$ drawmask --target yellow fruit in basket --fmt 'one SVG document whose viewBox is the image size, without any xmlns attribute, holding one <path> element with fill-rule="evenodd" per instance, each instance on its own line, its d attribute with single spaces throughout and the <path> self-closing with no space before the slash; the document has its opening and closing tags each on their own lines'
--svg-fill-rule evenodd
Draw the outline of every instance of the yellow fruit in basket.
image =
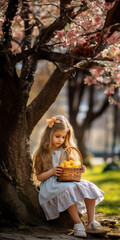
<svg viewBox="0 0 120 240">
<path fill-rule="evenodd" d="M 73 160 L 69 160 L 69 161 L 71 165 L 71 167 L 74 163 L 74 161 Z"/>
<path fill-rule="evenodd" d="M 79 166 L 75 163 L 71 166 L 74 168 L 78 167 Z"/>
<path fill-rule="evenodd" d="M 77 161 L 70 159 L 69 161 L 65 160 L 64 159 L 64 163 L 59 164 L 63 167 L 71 168 L 72 166 L 74 168 L 82 166 L 80 165 L 82 164 L 78 161 Z"/>
<path fill-rule="evenodd" d="M 67 164 L 69 162 L 66 160 L 64 160 L 64 164 Z"/>
<path fill-rule="evenodd" d="M 71 168 L 71 165 L 68 165 L 65 167 L 70 168 Z"/>
<path fill-rule="evenodd" d="M 67 161 L 65 162 L 64 160 L 64 166 L 66 167 L 70 167 L 70 163 Z"/>
</svg>

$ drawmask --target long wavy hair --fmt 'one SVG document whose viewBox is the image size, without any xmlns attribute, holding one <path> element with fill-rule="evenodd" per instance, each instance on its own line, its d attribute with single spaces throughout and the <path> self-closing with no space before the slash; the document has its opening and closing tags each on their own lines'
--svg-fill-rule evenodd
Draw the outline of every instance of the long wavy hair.
<svg viewBox="0 0 120 240">
<path fill-rule="evenodd" d="M 59 123 L 54 122 L 54 124 L 50 129 L 49 125 L 47 125 L 41 136 L 40 143 L 38 148 L 33 154 L 32 161 L 33 159 L 33 180 L 35 183 L 35 175 L 52 168 L 52 157 L 51 153 L 52 137 L 53 133 L 58 130 L 66 130 L 67 132 L 65 140 L 61 147 L 65 148 L 68 146 L 72 146 L 76 147 L 77 145 L 73 129 L 71 125 L 67 119 L 63 116 L 61 115 L 57 115 L 59 116 L 55 116 L 56 120 L 59 120 Z"/>
</svg>

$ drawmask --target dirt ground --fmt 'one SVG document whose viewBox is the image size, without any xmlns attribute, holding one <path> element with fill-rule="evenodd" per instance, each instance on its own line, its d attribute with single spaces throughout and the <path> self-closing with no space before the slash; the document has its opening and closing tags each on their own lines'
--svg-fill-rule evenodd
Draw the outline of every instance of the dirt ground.
<svg viewBox="0 0 120 240">
<path fill-rule="evenodd" d="M 102 227 L 106 229 L 107 230 L 107 234 L 102 238 L 102 240 L 105 239 L 114 239 L 112 240 L 118 239 L 116 240 L 120 239 L 120 215 L 116 216 L 111 216 L 103 217 L 102 214 L 98 213 L 100 214 L 96 214 L 96 220 L 101 223 Z M 90 239 L 92 238 L 93 240 L 93 236 L 91 236 Z M 99 236 L 98 237 L 99 239 Z"/>
<path fill-rule="evenodd" d="M 51 221 L 49 221 L 45 223 L 38 226 L 21 226 L 12 228 L 10 227 L 0 227 L 0 240 L 37 240 L 42 239 L 47 240 L 51 239 L 57 240 L 59 239 L 74 240 L 79 238 L 74 237 L 72 228 L 71 223 L 69 219 L 63 227 L 64 216 L 61 220 Z M 120 239 L 120 215 L 116 216 L 103 217 L 102 214 L 98 213 L 100 214 L 96 214 L 96 220 L 101 223 L 102 227 L 107 230 L 107 234 L 102 235 L 98 234 L 97 235 L 93 234 L 87 234 L 87 240 L 94 240 L 98 239 L 105 240 L 111 240 Z M 87 222 L 87 218 L 85 214 L 83 217 L 82 215 L 82 220 L 86 226 Z"/>
</svg>

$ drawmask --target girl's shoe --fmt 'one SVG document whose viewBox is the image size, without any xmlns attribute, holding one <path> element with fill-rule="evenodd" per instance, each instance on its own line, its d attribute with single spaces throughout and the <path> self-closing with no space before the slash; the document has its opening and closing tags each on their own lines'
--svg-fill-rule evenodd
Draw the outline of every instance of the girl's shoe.
<svg viewBox="0 0 120 240">
<path fill-rule="evenodd" d="M 78 224 L 74 224 L 74 236 L 79 237 L 86 238 L 87 237 L 83 223 L 76 223 Z"/>
<path fill-rule="evenodd" d="M 102 226 L 96 221 L 91 222 L 88 226 L 87 233 L 98 234 L 102 234 L 105 233 L 103 234 L 107 233 L 107 230 L 102 228 Z"/>
</svg>

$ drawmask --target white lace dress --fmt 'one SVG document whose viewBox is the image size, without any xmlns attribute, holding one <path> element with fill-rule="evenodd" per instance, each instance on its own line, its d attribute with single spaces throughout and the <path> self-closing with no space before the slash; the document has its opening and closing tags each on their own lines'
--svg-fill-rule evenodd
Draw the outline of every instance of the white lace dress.
<svg viewBox="0 0 120 240">
<path fill-rule="evenodd" d="M 96 205 L 104 199 L 103 194 L 104 196 L 104 192 L 98 188 L 95 184 L 86 180 L 82 180 L 79 182 L 61 182 L 57 181 L 57 176 L 53 175 L 53 176 L 46 180 L 42 182 L 41 182 L 40 186 L 39 197 L 39 202 L 44 211 L 47 220 L 51 220 L 59 217 L 59 213 L 64 211 L 69 208 L 69 207 L 75 203 L 77 203 L 78 210 L 81 214 L 86 212 L 86 208 L 84 200 L 85 198 L 94 199 L 96 200 Z M 62 149 L 61 149 L 57 151 L 52 151 L 53 161 L 53 167 L 54 167 L 59 164 L 59 159 Z"/>
</svg>

